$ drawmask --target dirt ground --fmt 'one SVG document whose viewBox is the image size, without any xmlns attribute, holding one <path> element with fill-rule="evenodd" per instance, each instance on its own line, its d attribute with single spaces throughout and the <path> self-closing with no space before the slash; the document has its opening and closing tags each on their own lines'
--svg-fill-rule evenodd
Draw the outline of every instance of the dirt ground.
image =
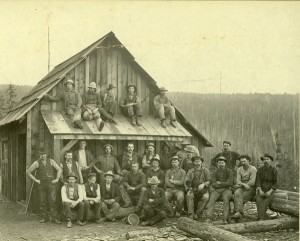
<svg viewBox="0 0 300 241">
<path fill-rule="evenodd" d="M 39 223 L 39 216 L 34 214 L 28 215 L 23 214 L 25 208 L 8 201 L 4 198 L 0 196 L 0 241 L 20 241 L 18 240 L 47 241 L 57 240 L 64 241 L 77 241 L 82 240 L 86 241 L 91 240 L 126 240 L 125 237 L 126 232 L 136 230 L 149 229 L 149 227 L 133 226 L 128 225 L 122 220 L 112 223 L 106 223 L 99 224 L 91 223 L 81 227 L 74 224 L 72 229 L 66 228 L 65 223 L 59 225 L 49 222 L 42 224 Z M 292 230 L 288 231 L 284 230 L 284 231 L 262 233 L 256 234 L 250 234 L 244 235 L 254 240 L 269 241 L 278 241 L 287 240 L 292 241 L 299 240 L 299 232 L 296 230 Z M 176 218 L 167 218 L 157 227 L 176 226 Z M 245 218 L 241 221 L 250 221 L 252 213 L 253 216 L 253 206 L 247 206 L 248 215 L 250 213 L 249 218 Z M 218 211 L 216 211 L 216 219 L 214 223 L 217 224 L 220 220 Z"/>
</svg>

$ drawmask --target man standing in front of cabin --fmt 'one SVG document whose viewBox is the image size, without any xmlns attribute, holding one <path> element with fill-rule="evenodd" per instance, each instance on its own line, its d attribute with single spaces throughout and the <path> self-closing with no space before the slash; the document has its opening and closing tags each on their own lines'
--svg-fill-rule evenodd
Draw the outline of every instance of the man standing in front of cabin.
<svg viewBox="0 0 300 241">
<path fill-rule="evenodd" d="M 131 164 L 134 163 L 139 163 L 139 160 L 138 153 L 134 152 L 135 147 L 133 142 L 128 142 L 127 147 L 127 149 L 125 153 L 124 152 L 121 158 L 121 169 L 125 176 L 126 173 L 131 171 Z"/>
<path fill-rule="evenodd" d="M 174 106 L 172 106 L 170 101 L 166 95 L 166 93 L 168 90 L 163 87 L 161 88 L 160 89 L 160 94 L 154 97 L 154 106 L 156 111 L 156 115 L 158 115 L 160 119 L 162 128 L 163 127 L 166 128 L 166 116 L 169 115 L 170 117 L 170 123 L 175 129 L 176 127 L 176 119 L 175 110 Z"/>
<path fill-rule="evenodd" d="M 127 91 L 128 91 L 127 96 L 123 99 L 121 101 L 120 105 L 125 115 L 130 117 L 131 119 L 131 123 L 134 127 L 136 125 L 141 126 L 141 124 L 140 120 L 142 116 L 142 111 L 140 98 L 137 96 L 136 91 L 136 86 L 132 84 L 130 84 L 129 86 L 128 84 Z"/>
<path fill-rule="evenodd" d="M 66 176 L 68 183 L 64 185 L 61 189 L 61 194 L 63 207 L 65 216 L 66 216 L 67 222 L 67 227 L 70 228 L 72 227 L 72 209 L 76 210 L 77 212 L 77 225 L 82 226 L 86 224 L 83 222 L 84 214 L 84 207 L 85 203 L 83 201 L 83 191 L 81 185 L 75 182 L 78 177 L 73 173 L 71 173 Z"/>
<path fill-rule="evenodd" d="M 147 170 L 151 168 L 152 167 L 151 163 L 151 159 L 153 158 L 160 159 L 160 157 L 155 151 L 155 147 L 154 143 L 150 142 L 151 143 L 147 143 L 146 148 L 147 148 L 146 152 L 143 156 L 142 161 L 142 169 L 145 174 L 146 174 Z"/>
<path fill-rule="evenodd" d="M 65 84 L 66 86 L 66 90 L 63 94 L 55 96 L 50 96 L 52 95 L 47 94 L 43 97 L 47 100 L 54 101 L 56 102 L 60 100 L 63 100 L 66 113 L 69 118 L 72 119 L 72 123 L 75 128 L 83 129 L 83 126 L 81 122 L 81 110 L 82 100 L 80 94 L 74 90 L 74 81 L 70 79 L 68 80 L 67 80 Z"/>
<path fill-rule="evenodd" d="M 62 172 L 61 168 L 57 164 L 54 160 L 47 157 L 47 154 L 44 149 L 41 148 L 39 151 L 40 158 L 36 161 L 27 169 L 26 173 L 32 180 L 38 184 L 38 188 L 40 203 L 40 207 L 42 218 L 39 223 L 43 223 L 48 220 L 48 216 L 50 216 L 52 221 L 58 224 L 62 223 L 57 219 L 55 203 L 56 195 L 56 183 L 58 182 Z M 54 169 L 57 171 L 56 178 L 54 178 Z M 36 170 L 36 177 L 32 175 L 32 172 Z M 50 210 L 50 214 L 47 210 L 49 206 Z"/>
</svg>

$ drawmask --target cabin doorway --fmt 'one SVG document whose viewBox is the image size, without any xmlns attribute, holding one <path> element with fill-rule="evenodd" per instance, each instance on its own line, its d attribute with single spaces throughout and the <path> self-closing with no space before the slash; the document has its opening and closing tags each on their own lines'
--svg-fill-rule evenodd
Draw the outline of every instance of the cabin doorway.
<svg viewBox="0 0 300 241">
<path fill-rule="evenodd" d="M 17 190 L 17 201 L 25 201 L 26 199 L 26 134 L 19 134 L 18 139 L 18 157 L 17 176 L 18 174 L 17 183 L 18 181 Z"/>
</svg>

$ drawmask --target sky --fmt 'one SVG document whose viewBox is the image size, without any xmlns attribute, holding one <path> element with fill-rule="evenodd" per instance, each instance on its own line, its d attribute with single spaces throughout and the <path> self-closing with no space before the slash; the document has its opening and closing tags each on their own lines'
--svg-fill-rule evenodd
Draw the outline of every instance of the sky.
<svg viewBox="0 0 300 241">
<path fill-rule="evenodd" d="M 268 1 L 258 2 L 248 1 L 184 2 L 174 1 L 156 2 L 122 1 L 118 2 L 90 1 L 0 1 L 0 62 L 1 84 L 34 85 L 48 73 L 48 26 L 50 30 L 50 59 L 51 69 L 111 31 L 113 31 L 117 37 L 133 55 L 138 63 L 149 73 L 159 86 L 163 86 L 172 91 L 207 93 L 296 93 L 300 90 L 300 2 L 274 2 Z"/>
</svg>

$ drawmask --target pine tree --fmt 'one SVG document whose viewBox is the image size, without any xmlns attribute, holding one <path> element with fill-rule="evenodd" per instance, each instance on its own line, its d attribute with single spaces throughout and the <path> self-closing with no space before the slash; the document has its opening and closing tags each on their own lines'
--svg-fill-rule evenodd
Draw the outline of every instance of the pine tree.
<svg viewBox="0 0 300 241">
<path fill-rule="evenodd" d="M 16 103 L 16 91 L 14 85 L 10 84 L 7 89 L 5 95 L 5 106 L 7 110 L 11 110 L 14 106 Z"/>
<path fill-rule="evenodd" d="M 5 98 L 3 92 L 0 92 L 0 118 L 4 116 L 5 114 Z"/>
</svg>

